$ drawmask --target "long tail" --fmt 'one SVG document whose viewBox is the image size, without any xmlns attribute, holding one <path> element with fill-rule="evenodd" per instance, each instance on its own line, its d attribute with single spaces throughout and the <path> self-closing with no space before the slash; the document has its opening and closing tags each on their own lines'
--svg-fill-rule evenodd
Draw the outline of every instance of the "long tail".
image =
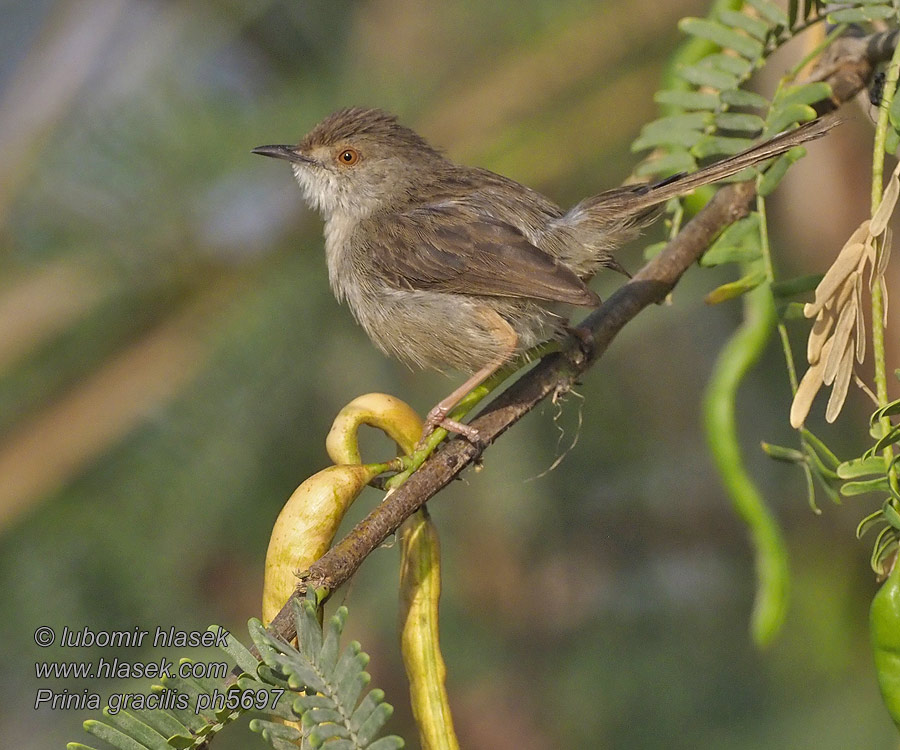
<svg viewBox="0 0 900 750">
<path fill-rule="evenodd" d="M 738 154 L 721 160 L 691 173 L 682 173 L 653 184 L 627 188 L 620 188 L 589 198 L 580 205 L 582 211 L 592 204 L 596 207 L 619 204 L 619 210 L 632 215 L 636 215 L 673 197 L 685 194 L 701 186 L 722 180 L 739 172 L 744 169 L 781 154 L 796 146 L 821 137 L 841 122 L 836 116 L 830 115 L 804 124 L 795 129 L 781 133 Z"/>
</svg>

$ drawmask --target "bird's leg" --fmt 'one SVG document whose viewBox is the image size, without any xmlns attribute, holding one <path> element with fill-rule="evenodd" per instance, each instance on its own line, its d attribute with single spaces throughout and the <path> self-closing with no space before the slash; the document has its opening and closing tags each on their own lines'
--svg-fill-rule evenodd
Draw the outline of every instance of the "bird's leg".
<svg viewBox="0 0 900 750">
<path fill-rule="evenodd" d="M 480 443 L 480 435 L 476 429 L 468 425 L 452 419 L 447 416 L 460 401 L 471 391 L 480 385 L 506 363 L 507 359 L 498 359 L 480 370 L 472 376 L 431 409 L 426 418 L 423 431 L 422 442 L 438 427 L 442 427 L 447 430 L 464 436 L 473 443 Z"/>
<path fill-rule="evenodd" d="M 422 446 L 430 434 L 438 427 L 461 435 L 476 445 L 482 441 L 477 429 L 453 419 L 449 419 L 448 415 L 466 395 L 482 384 L 508 362 L 517 349 L 518 336 L 508 322 L 494 311 L 489 309 L 485 311 L 491 318 L 498 343 L 501 347 L 501 355 L 479 370 L 431 409 L 426 418 L 421 439 L 419 445 Z"/>
</svg>

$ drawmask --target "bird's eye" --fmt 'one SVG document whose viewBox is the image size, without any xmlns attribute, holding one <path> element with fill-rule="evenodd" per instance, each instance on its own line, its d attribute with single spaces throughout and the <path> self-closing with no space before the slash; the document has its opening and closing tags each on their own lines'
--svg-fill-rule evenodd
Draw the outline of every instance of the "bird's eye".
<svg viewBox="0 0 900 750">
<path fill-rule="evenodd" d="M 340 163 L 346 166 L 351 166 L 358 162 L 359 158 L 359 153 L 354 149 L 348 148 L 339 153 L 338 160 Z"/>
</svg>

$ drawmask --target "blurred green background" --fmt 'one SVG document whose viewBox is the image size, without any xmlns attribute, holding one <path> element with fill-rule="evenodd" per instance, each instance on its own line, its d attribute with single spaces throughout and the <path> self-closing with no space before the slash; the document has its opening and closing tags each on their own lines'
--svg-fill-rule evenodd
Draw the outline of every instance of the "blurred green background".
<svg viewBox="0 0 900 750">
<path fill-rule="evenodd" d="M 36 689 L 148 692 L 149 682 L 36 680 L 37 659 L 154 661 L 181 653 L 157 649 L 37 649 L 34 628 L 201 629 L 215 621 L 244 636 L 247 617 L 258 615 L 267 535 L 283 502 L 301 480 L 327 464 L 323 441 L 335 413 L 356 395 L 381 389 L 404 398 L 423 413 L 457 382 L 435 373 L 412 373 L 378 353 L 328 291 L 319 219 L 304 208 L 288 167 L 249 154 L 258 144 L 294 141 L 328 112 L 352 104 L 386 107 L 458 160 L 508 174 L 567 204 L 623 181 L 638 158 L 627 146 L 656 111 L 651 97 L 678 38 L 676 19 L 707 11 L 701 0 L 497 0 L 490 2 L 203 0 L 2 0 L 0 10 L 0 577 L 1 734 L 5 748 L 50 748 L 88 739 L 80 723 L 97 712 L 32 709 Z M 739 302 L 707 309 L 701 296 L 728 278 L 726 270 L 694 270 L 677 289 L 671 305 L 648 310 L 623 332 L 573 397 L 532 414 L 488 452 L 483 472 L 470 472 L 429 506 L 441 529 L 445 563 L 442 633 L 458 732 L 465 748 L 895 748 L 898 738 L 881 704 L 867 643 L 867 606 L 875 587 L 868 565 L 869 545 L 852 537 L 857 520 L 875 508 L 864 499 L 810 513 L 800 472 L 762 457 L 760 439 L 791 445 L 788 386 L 780 353 L 774 347 L 741 392 L 742 433 L 751 467 L 787 532 L 793 576 L 792 606 L 781 639 L 765 654 L 752 647 L 747 630 L 753 591 L 752 553 L 711 467 L 699 426 L 698 400 L 717 351 L 739 318 Z M 776 194 L 774 238 L 785 272 L 823 271 L 850 230 L 867 214 L 869 128 L 862 115 L 815 147 Z M 371 672 L 397 710 L 389 727 L 417 747 L 396 643 L 397 547 L 374 553 L 351 584 L 334 597 L 352 609 L 348 633 L 372 654 Z M 863 449 L 866 402 L 855 392 L 842 428 L 812 426 L 847 456 Z M 221 748 L 265 748 L 256 736 L 234 727 L 215 742 Z M 619 256 L 626 268 L 640 267 L 641 247 Z M 543 473 L 578 435 L 578 443 L 555 471 Z M 352 514 L 358 519 L 379 497 L 369 491 Z M 606 276 L 595 285 L 604 297 L 622 280 Z M 771 94 L 771 74 L 758 87 Z"/>
</svg>

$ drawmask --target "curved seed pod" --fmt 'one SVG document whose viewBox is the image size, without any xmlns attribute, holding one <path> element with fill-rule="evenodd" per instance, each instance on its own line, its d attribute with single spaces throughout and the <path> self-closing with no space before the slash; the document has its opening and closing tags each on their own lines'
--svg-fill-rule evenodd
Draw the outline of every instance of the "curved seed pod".
<svg viewBox="0 0 900 750">
<path fill-rule="evenodd" d="M 878 679 L 884 701 L 891 716 L 900 729 L 900 562 L 895 560 L 892 572 L 874 596 L 870 610 L 870 630 L 873 654 Z"/>
<path fill-rule="evenodd" d="M 410 517 L 398 531 L 401 542 L 400 604 L 401 650 L 410 685 L 411 702 L 423 750 L 458 750 L 445 686 L 446 670 L 439 646 L 438 606 L 440 594 L 440 555 L 437 531 L 423 509 Z M 387 394 L 373 393 L 354 399 L 337 416 L 326 441 L 329 456 L 337 463 L 360 463 L 357 436 L 359 428 L 363 423 L 381 429 L 393 439 L 405 454 L 412 453 L 422 433 L 422 420 L 406 403 Z"/>
<path fill-rule="evenodd" d="M 346 510 L 371 480 L 381 472 L 383 466 L 344 465 L 329 467 L 315 474 L 302 483 L 290 497 L 276 520 L 270 539 L 265 562 L 262 621 L 266 624 L 271 621 L 291 595 L 297 584 L 297 573 L 307 568 L 327 551 L 331 544 Z"/>
<path fill-rule="evenodd" d="M 331 458 L 338 465 L 324 469 L 303 482 L 290 497 L 279 515 L 272 532 L 266 558 L 263 604 L 263 622 L 268 623 L 292 594 L 297 583 L 297 572 L 304 570 L 327 551 L 347 509 L 369 482 L 384 470 L 384 464 L 361 465 L 356 434 L 360 425 L 366 424 L 383 429 L 407 454 L 412 451 L 422 432 L 422 422 L 418 415 L 403 401 L 387 394 L 373 393 L 356 398 L 339 412 L 326 439 L 326 447 Z"/>
<path fill-rule="evenodd" d="M 420 735 L 420 743 L 423 750 L 458 750 L 459 746 L 454 732 L 448 698 L 445 686 L 446 669 L 439 647 L 438 611 L 440 592 L 440 553 L 437 532 L 426 511 L 421 510 L 406 520 L 399 530 L 402 556 L 400 583 L 400 622 L 402 655 L 410 686 L 411 705 Z"/>
<path fill-rule="evenodd" d="M 381 429 L 396 442 L 404 454 L 411 454 L 421 436 L 423 427 L 422 420 L 410 406 L 398 398 L 382 393 L 370 393 L 356 398 L 344 407 L 338 414 L 326 439 L 326 449 L 331 459 L 337 464 L 357 464 L 361 463 L 357 440 L 357 431 L 363 423 Z"/>
</svg>

